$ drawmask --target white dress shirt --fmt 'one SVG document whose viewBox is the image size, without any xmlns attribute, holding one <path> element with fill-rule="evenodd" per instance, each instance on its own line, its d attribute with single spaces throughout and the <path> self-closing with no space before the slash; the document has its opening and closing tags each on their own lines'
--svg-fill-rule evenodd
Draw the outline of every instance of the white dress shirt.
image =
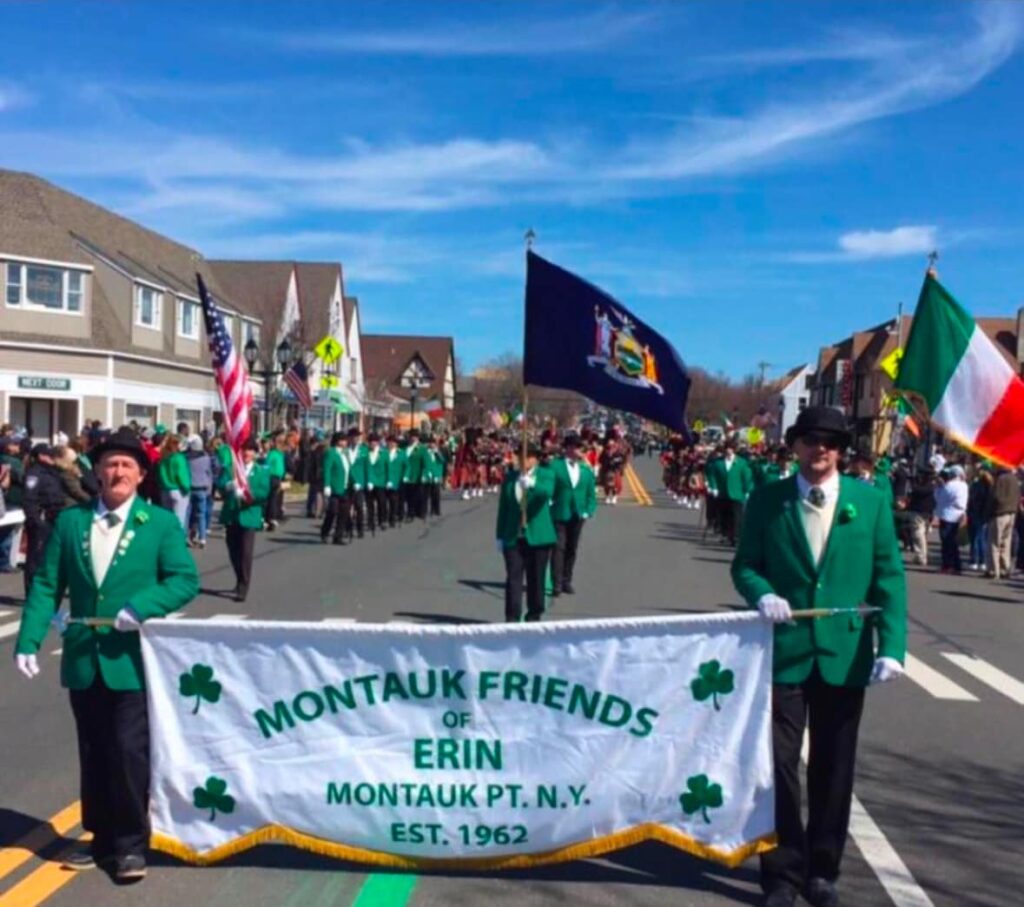
<svg viewBox="0 0 1024 907">
<path fill-rule="evenodd" d="M 134 496 L 113 511 L 109 511 L 102 499 L 98 501 L 90 531 L 90 556 L 92 563 L 94 577 L 97 587 L 101 586 L 106 574 L 113 559 L 135 497 Z M 115 525 L 109 525 L 107 514 L 113 512 L 118 519 Z"/>
<path fill-rule="evenodd" d="M 819 486 L 814 486 L 798 473 L 797 480 L 800 513 L 805 533 L 815 565 L 819 565 L 826 548 L 832 526 L 839 495 L 840 479 L 837 472 Z M 820 508 L 810 503 L 809 496 L 813 487 L 819 487 L 824 494 L 824 501 Z"/>
<path fill-rule="evenodd" d="M 572 488 L 576 487 L 579 481 L 580 471 L 580 467 L 577 461 L 570 460 L 566 459 L 566 464 Z"/>
</svg>

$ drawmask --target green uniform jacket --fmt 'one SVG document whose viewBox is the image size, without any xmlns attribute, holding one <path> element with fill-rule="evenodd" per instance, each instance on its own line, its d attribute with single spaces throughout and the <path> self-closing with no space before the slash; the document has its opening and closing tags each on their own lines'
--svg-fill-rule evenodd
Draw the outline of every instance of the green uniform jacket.
<svg viewBox="0 0 1024 907">
<path fill-rule="evenodd" d="M 272 448 L 267 453 L 265 466 L 268 470 L 271 477 L 281 479 L 285 479 L 286 469 L 286 462 L 284 452 L 276 448 Z"/>
<path fill-rule="evenodd" d="M 336 447 L 328 447 L 324 452 L 323 475 L 324 489 L 330 488 L 332 494 L 342 495 L 347 492 L 349 481 L 349 467 L 348 462 L 342 451 Z"/>
<path fill-rule="evenodd" d="M 718 484 L 719 479 L 718 464 L 722 461 L 720 457 L 713 456 L 706 461 L 704 467 L 705 484 L 709 491 L 719 491 Z"/>
<path fill-rule="evenodd" d="M 177 452 L 161 458 L 157 466 L 157 475 L 159 486 L 162 490 L 168 491 L 173 490 L 179 490 L 187 493 L 191 491 L 191 473 L 185 456 L 181 452 Z"/>
<path fill-rule="evenodd" d="M 443 453 L 439 450 L 430 450 L 429 448 L 424 451 L 424 466 L 422 480 L 423 484 L 439 484 L 443 482 L 445 471 L 445 459 Z"/>
<path fill-rule="evenodd" d="M 595 476 L 586 461 L 579 460 L 579 479 L 575 488 L 572 486 L 565 458 L 560 457 L 553 460 L 551 467 L 555 477 L 555 488 L 552 501 L 552 519 L 557 522 L 568 522 L 576 517 L 586 519 L 592 517 L 597 508 Z"/>
<path fill-rule="evenodd" d="M 219 470 L 216 481 L 218 487 L 222 487 L 223 484 L 230 480 L 233 474 L 234 466 L 233 457 L 231 449 L 226 441 L 217 447 L 216 452 L 216 459 L 219 465 Z M 223 478 L 226 473 L 227 479 Z"/>
<path fill-rule="evenodd" d="M 175 514 L 135 498 L 124 526 L 119 547 L 98 589 L 94 578 L 89 543 L 95 509 L 91 504 L 68 508 L 57 517 L 39 572 L 34 576 L 23 614 L 15 651 L 33 654 L 40 649 L 63 595 L 69 594 L 71 617 L 115 617 L 120 609 L 129 605 L 143 619 L 165 616 L 189 603 L 199 593 L 199 576 Z M 108 626 L 94 627 L 71 623 L 63 639 L 61 678 L 64 687 L 79 690 L 90 688 L 98 672 L 109 689 L 135 692 L 145 688 L 139 633 L 119 632 Z"/>
<path fill-rule="evenodd" d="M 228 481 L 232 480 L 232 475 L 228 473 L 228 480 L 221 484 L 224 498 L 219 520 L 224 525 L 238 525 L 246 529 L 263 530 L 263 506 L 269 497 L 271 474 L 267 466 L 255 465 L 248 476 L 249 491 L 252 501 L 248 503 L 226 488 Z"/>
<path fill-rule="evenodd" d="M 353 466 L 353 482 L 361 485 L 369 491 L 371 485 L 375 489 L 387 487 L 388 478 L 388 451 L 378 447 L 376 463 L 371 463 L 370 456 L 370 450 L 366 449 L 359 457 Z"/>
<path fill-rule="evenodd" d="M 551 467 L 535 467 L 536 484 L 527 490 L 527 519 L 525 529 L 525 538 L 528 545 L 538 547 L 556 544 L 557 536 L 551 513 L 550 502 L 555 490 L 555 476 Z M 506 548 L 515 546 L 522 532 L 521 505 L 515 494 L 516 482 L 520 476 L 518 470 L 510 468 L 507 472 L 499 496 L 496 536 Z"/>
<path fill-rule="evenodd" d="M 720 498 L 735 501 L 745 501 L 754 488 L 753 473 L 749 464 L 744 458 L 737 456 L 728 470 L 724 458 L 715 460 L 709 467 L 707 480 L 709 485 L 717 490 Z M 712 476 L 714 480 L 712 485 Z"/>
<path fill-rule="evenodd" d="M 382 451 L 386 460 L 386 487 L 389 489 L 396 489 L 400 488 L 403 481 L 406 467 L 406 454 L 402 449 L 396 448 L 394 452 L 394 457 L 392 458 L 390 450 Z"/>
<path fill-rule="evenodd" d="M 808 678 L 815 663 L 827 684 L 854 687 L 867 686 L 874 658 L 873 631 L 877 632 L 878 654 L 904 662 L 907 618 L 905 578 L 891 514 L 883 495 L 855 479 L 841 476 L 839 496 L 828 541 L 819 566 L 815 567 L 800 514 L 797 481 L 795 477 L 769 484 L 753 494 L 747 506 L 742 533 L 731 571 L 736 589 L 752 608 L 763 594 L 774 593 L 786 599 L 794 610 L 819 607 L 854 608 L 864 603 L 883 610 L 867 618 L 856 615 L 840 615 L 776 625 L 774 641 L 774 682 L 797 685 Z"/>
<path fill-rule="evenodd" d="M 410 484 L 422 484 L 425 480 L 424 474 L 426 466 L 426 453 L 425 449 L 422 445 L 418 444 L 414 447 L 407 448 L 406 453 L 406 463 L 403 478 L 403 482 Z"/>
</svg>

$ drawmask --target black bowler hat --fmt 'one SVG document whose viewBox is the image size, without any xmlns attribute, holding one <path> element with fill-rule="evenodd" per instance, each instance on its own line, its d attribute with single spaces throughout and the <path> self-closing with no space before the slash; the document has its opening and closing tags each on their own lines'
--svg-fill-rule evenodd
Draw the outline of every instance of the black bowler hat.
<svg viewBox="0 0 1024 907">
<path fill-rule="evenodd" d="M 847 426 L 845 415 L 840 410 L 830 406 L 812 406 L 804 409 L 798 414 L 795 424 L 787 429 L 785 439 L 787 446 L 792 447 L 796 440 L 811 433 L 834 436 L 842 449 L 847 448 L 851 443 L 852 438 Z"/>
<path fill-rule="evenodd" d="M 580 436 L 574 433 L 568 433 L 563 440 L 563 448 L 576 448 L 580 447 L 582 442 Z"/>
<path fill-rule="evenodd" d="M 127 427 L 121 427 L 90 451 L 90 458 L 98 465 L 101 461 L 103 456 L 109 452 L 118 452 L 128 454 L 136 460 L 142 470 L 148 470 L 150 466 L 150 461 L 136 433 Z"/>
</svg>

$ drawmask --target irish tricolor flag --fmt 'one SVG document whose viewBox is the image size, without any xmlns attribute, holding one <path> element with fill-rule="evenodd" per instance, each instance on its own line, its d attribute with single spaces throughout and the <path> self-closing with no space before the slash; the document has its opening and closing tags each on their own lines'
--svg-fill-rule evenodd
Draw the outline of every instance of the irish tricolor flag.
<svg viewBox="0 0 1024 907">
<path fill-rule="evenodd" d="M 1016 468 L 1024 459 L 1024 383 L 993 342 L 937 280 L 930 271 L 925 279 L 914 317 L 913 324 L 895 384 L 897 389 L 917 393 L 926 400 L 932 422 L 964 445 L 993 460 Z"/>
</svg>

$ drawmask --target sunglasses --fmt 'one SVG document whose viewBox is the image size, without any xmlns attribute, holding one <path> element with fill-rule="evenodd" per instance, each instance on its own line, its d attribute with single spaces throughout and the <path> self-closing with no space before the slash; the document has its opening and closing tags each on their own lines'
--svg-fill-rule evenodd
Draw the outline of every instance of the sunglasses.
<svg viewBox="0 0 1024 907">
<path fill-rule="evenodd" d="M 829 450 L 838 450 L 841 446 L 841 441 L 837 436 L 830 434 L 811 432 L 802 436 L 800 440 L 810 447 L 822 446 Z"/>
</svg>

